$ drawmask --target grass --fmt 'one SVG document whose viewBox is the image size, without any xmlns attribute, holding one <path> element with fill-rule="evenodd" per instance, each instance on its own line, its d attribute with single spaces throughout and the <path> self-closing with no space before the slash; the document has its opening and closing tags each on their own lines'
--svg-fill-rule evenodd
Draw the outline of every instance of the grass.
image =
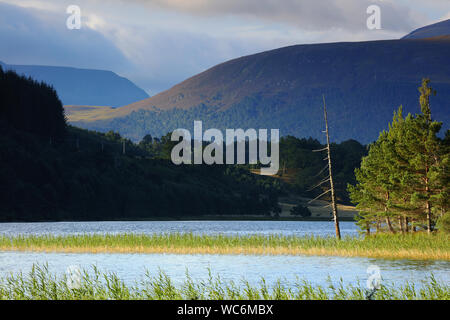
<svg viewBox="0 0 450 320">
<path fill-rule="evenodd" d="M 272 299 L 277 300 L 360 300 L 367 299 L 370 292 L 359 283 L 355 286 L 343 284 L 342 279 L 338 284 L 334 284 L 328 279 L 329 286 L 315 286 L 307 281 L 298 279 L 294 285 L 290 286 L 283 285 L 280 280 L 269 286 L 263 277 L 256 286 L 243 279 L 239 284 L 232 281 L 225 282 L 218 276 L 212 276 L 211 271 L 207 280 L 194 281 L 187 272 L 184 282 L 178 286 L 161 270 L 158 275 L 152 276 L 147 272 L 141 281 L 131 286 L 122 281 L 116 274 L 101 272 L 94 265 L 91 270 L 81 270 L 75 288 L 71 285 L 73 279 L 66 275 L 58 276 L 49 272 L 47 265 L 34 265 L 28 274 L 12 274 L 0 279 L 0 299 L 29 300 L 137 300 L 145 299 L 158 300 L 175 300 L 179 299 L 198 300 L 237 300 L 241 299 L 256 300 Z M 438 283 L 432 274 L 420 288 L 408 282 L 399 287 L 381 285 L 380 289 L 373 294 L 372 299 L 383 300 L 450 300 L 450 287 Z"/>
<path fill-rule="evenodd" d="M 422 233 L 402 235 L 398 234 L 394 235 L 384 234 L 362 238 L 346 237 L 339 241 L 332 237 L 321 237 L 307 236 L 303 237 L 274 235 L 269 236 L 255 235 L 244 236 L 206 235 L 200 235 L 176 233 L 164 234 L 145 235 L 137 234 L 93 235 L 88 234 L 64 236 L 45 235 L 35 236 L 0 236 L 0 250 L 36 251 L 41 252 L 106 253 L 164 253 L 187 254 L 227 254 L 284 255 L 314 255 L 355 256 L 375 258 L 431 260 L 450 260 L 450 236 L 445 234 L 435 234 L 429 235 Z"/>
<path fill-rule="evenodd" d="M 110 118 L 114 116 L 114 108 L 106 106 L 80 106 L 66 105 L 64 107 L 65 113 L 69 122 L 82 121 L 91 121 L 102 120 Z"/>
</svg>

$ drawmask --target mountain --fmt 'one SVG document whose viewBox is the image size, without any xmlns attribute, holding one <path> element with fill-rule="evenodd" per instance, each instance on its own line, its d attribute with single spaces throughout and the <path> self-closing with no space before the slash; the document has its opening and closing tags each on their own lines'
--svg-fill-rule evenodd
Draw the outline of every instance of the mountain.
<svg viewBox="0 0 450 320">
<path fill-rule="evenodd" d="M 45 82 L 53 86 L 56 90 L 60 99 L 64 105 L 112 106 L 116 107 L 125 105 L 143 99 L 148 98 L 148 94 L 129 80 L 110 71 L 53 66 L 23 65 L 10 65 L 0 62 L 0 64 L 4 70 L 13 70 L 20 74 L 31 77 L 36 80 Z"/>
<path fill-rule="evenodd" d="M 450 36 L 429 39 L 412 39 L 296 45 L 264 52 L 227 61 L 186 80 L 168 90 L 154 96 L 83 121 L 70 121 L 77 126 L 102 131 L 115 130 L 134 140 L 139 140 L 146 134 L 159 136 L 177 128 L 192 129 L 194 120 L 203 120 L 203 128 L 280 128 L 280 135 L 309 136 L 323 140 L 323 126 L 322 95 L 325 95 L 329 116 L 332 141 L 352 139 L 367 143 L 375 140 L 381 130 L 386 129 L 395 110 L 402 104 L 405 112 L 419 113 L 418 91 L 422 78 L 429 77 L 433 88 L 437 90 L 437 95 L 431 99 L 433 118 L 444 122 L 444 129 L 448 128 L 450 117 L 448 106 L 450 99 L 450 65 L 447 60 L 450 55 Z"/>
<path fill-rule="evenodd" d="M 417 29 L 402 38 L 403 39 L 419 39 L 435 37 L 441 36 L 450 35 L 450 19 L 443 21 Z"/>
</svg>

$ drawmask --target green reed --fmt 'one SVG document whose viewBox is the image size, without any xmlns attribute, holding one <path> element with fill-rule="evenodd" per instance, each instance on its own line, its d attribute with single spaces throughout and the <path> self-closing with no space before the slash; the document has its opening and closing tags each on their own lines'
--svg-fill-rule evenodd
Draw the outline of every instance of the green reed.
<svg viewBox="0 0 450 320">
<path fill-rule="evenodd" d="M 399 258 L 435 259 L 450 260 L 450 235 L 436 234 L 429 235 L 424 233 L 410 234 L 383 234 L 367 237 L 345 237 L 339 241 L 332 237 L 265 235 L 226 236 L 222 235 L 197 235 L 190 233 L 173 233 L 148 235 L 128 233 L 129 234 L 87 234 L 62 236 L 48 235 L 22 235 L 10 237 L 6 236 L 0 236 L 0 250 L 42 250 L 74 252 L 127 252 L 148 253 L 163 252 L 186 253 L 210 253 L 225 254 L 230 253 L 277 254 L 300 254 L 304 253 L 315 254 L 328 254 L 333 253 L 351 256 L 367 256 L 378 257 Z"/>
<path fill-rule="evenodd" d="M 41 300 L 175 300 L 183 299 L 194 300 L 238 300 L 242 299 L 255 300 L 362 300 L 367 299 L 368 291 L 359 283 L 355 285 L 344 285 L 341 279 L 336 285 L 327 279 L 328 286 L 316 286 L 305 280 L 297 279 L 293 286 L 286 286 L 280 279 L 269 286 L 263 277 L 256 286 L 243 279 L 238 283 L 231 281 L 224 281 L 218 276 L 214 276 L 208 269 L 208 278 L 204 280 L 194 281 L 187 271 L 184 281 L 177 286 L 170 277 L 161 270 L 155 277 L 147 271 L 141 280 L 133 285 L 128 285 L 114 273 L 108 272 L 101 272 L 95 265 L 89 270 L 81 270 L 80 285 L 73 289 L 69 284 L 67 275 L 58 276 L 50 272 L 47 265 L 34 265 L 28 274 L 18 273 L 0 278 L 0 299 Z M 382 285 L 380 289 L 376 291 L 372 298 L 379 300 L 450 300 L 450 286 L 441 284 L 431 275 L 428 279 L 424 280 L 420 288 L 408 282 L 398 287 L 391 285 Z"/>
</svg>

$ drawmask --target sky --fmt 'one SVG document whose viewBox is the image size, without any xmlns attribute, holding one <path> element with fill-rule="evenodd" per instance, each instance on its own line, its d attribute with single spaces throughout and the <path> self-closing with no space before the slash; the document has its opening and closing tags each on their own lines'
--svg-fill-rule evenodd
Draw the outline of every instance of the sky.
<svg viewBox="0 0 450 320">
<path fill-rule="evenodd" d="M 397 39 L 419 27 L 450 18 L 450 0 L 224 0 L 33 0 L 0 0 L 0 61 L 10 64 L 26 64 L 49 65 L 110 70 L 129 79 L 152 95 L 167 89 L 184 80 L 217 64 L 234 58 L 290 45 L 329 42 Z M 81 29 L 67 29 L 66 22 L 70 15 L 66 10 L 69 5 L 77 5 L 80 9 Z M 380 7 L 381 29 L 369 29 L 366 22 L 370 15 L 366 9 L 372 4 Z"/>
</svg>

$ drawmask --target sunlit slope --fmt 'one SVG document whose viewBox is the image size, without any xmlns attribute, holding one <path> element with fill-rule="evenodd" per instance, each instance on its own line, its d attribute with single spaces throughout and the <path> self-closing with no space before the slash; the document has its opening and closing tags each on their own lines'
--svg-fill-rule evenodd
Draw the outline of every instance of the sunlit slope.
<svg viewBox="0 0 450 320">
<path fill-rule="evenodd" d="M 114 108 L 106 106 L 87 106 L 65 105 L 64 108 L 66 117 L 69 122 L 82 121 L 93 121 L 97 120 L 110 118 L 114 116 Z"/>
</svg>

